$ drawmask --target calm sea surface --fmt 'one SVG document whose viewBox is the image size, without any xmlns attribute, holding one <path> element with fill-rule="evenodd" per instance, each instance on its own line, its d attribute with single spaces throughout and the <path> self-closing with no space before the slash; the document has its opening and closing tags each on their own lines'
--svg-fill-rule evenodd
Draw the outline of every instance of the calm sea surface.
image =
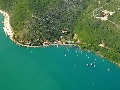
<svg viewBox="0 0 120 90">
<path fill-rule="evenodd" d="M 120 90 L 120 68 L 119 68 L 114 64 L 105 59 L 95 55 L 92 53 L 86 51 L 80 50 L 74 47 L 70 47 L 60 46 L 57 49 L 56 45 L 55 47 L 39 48 L 27 48 L 18 46 L 11 41 L 10 39 L 5 36 L 3 29 L 2 20 L 3 22 L 3 17 L 4 16 L 0 15 L 0 90 Z M 90 65 L 92 62 L 92 66 Z"/>
</svg>

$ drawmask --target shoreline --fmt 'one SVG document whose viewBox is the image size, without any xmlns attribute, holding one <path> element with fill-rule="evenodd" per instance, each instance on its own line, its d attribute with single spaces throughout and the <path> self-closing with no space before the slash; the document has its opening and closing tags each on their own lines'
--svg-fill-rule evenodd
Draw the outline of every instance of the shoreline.
<svg viewBox="0 0 120 90">
<path fill-rule="evenodd" d="M 39 46 L 31 46 L 22 44 L 14 40 L 13 37 L 14 33 L 10 24 L 10 21 L 9 14 L 1 10 L 0 9 L 0 14 L 2 14 L 4 18 L 4 21 L 2 22 L 4 26 L 3 25 L 3 29 L 6 35 L 7 36 L 16 44 L 20 46 L 29 47 L 41 47 Z"/>
<path fill-rule="evenodd" d="M 10 24 L 10 19 L 9 14 L 4 11 L 0 10 L 0 12 L 3 16 L 4 17 L 4 21 L 2 22 L 4 26 L 3 25 L 3 29 L 6 35 L 7 36 L 17 45 L 29 48 L 39 48 L 43 46 L 32 46 L 23 44 L 18 42 L 14 39 L 13 40 L 14 33 Z M 76 46 L 76 44 L 53 44 L 53 43 L 49 45 L 42 45 L 46 47 L 49 46 L 59 46 L 57 45 L 64 46 Z"/>
<path fill-rule="evenodd" d="M 13 42 L 13 32 L 10 25 L 9 16 L 7 13 L 1 10 L 0 9 L 0 13 L 4 16 L 4 21 L 2 22 L 4 26 L 3 29 L 7 37 L 8 36 Z"/>
<path fill-rule="evenodd" d="M 53 44 L 53 43 L 49 45 L 35 46 L 25 45 L 16 41 L 17 40 L 13 39 L 14 33 L 10 24 L 10 21 L 9 14 L 1 10 L 0 9 L 0 13 L 4 16 L 3 26 L 4 24 L 3 28 L 6 35 L 7 36 L 13 41 L 16 45 L 29 48 L 38 48 L 43 47 L 54 46 L 58 46 L 56 47 L 61 46 L 74 46 L 79 48 L 80 50 L 81 48 L 79 45 L 75 44 Z M 96 54 L 97 53 L 91 50 L 82 49 L 88 51 L 88 52 L 92 52 Z M 101 55 L 99 56 L 102 57 L 106 59 L 107 59 L 107 58 Z M 119 67 L 120 65 L 119 63 L 118 63 L 117 64 Z M 114 62 L 110 60 L 112 63 L 116 63 Z"/>
</svg>

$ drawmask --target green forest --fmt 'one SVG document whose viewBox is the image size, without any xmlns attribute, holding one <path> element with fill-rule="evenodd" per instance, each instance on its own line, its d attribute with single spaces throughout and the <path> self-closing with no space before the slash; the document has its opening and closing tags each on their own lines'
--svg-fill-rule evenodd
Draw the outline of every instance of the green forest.
<svg viewBox="0 0 120 90">
<path fill-rule="evenodd" d="M 10 16 L 10 23 L 14 32 L 14 39 L 18 42 L 24 44 L 28 44 L 28 41 L 30 46 L 41 46 L 46 41 L 53 43 L 53 42 L 58 41 L 69 43 L 66 41 L 74 41 L 74 43 L 78 45 L 81 49 L 86 49 L 91 51 L 112 61 L 113 62 L 120 63 L 120 1 L 116 0 L 0 0 L 0 9 L 6 11 Z M 106 19 L 104 20 L 101 19 Z"/>
</svg>

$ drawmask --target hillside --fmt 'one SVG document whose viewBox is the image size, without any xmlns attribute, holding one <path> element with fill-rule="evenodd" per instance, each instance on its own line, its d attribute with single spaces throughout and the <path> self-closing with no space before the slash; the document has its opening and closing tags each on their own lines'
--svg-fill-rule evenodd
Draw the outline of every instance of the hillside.
<svg viewBox="0 0 120 90">
<path fill-rule="evenodd" d="M 14 32 L 15 33 L 14 38 L 17 42 L 24 44 L 33 45 L 31 46 L 39 45 L 37 46 L 43 45 L 44 42 L 52 43 L 56 41 L 60 41 L 62 43 L 70 43 L 67 41 L 73 41 L 79 46 L 83 49 L 91 50 L 96 53 L 105 57 L 110 60 L 114 62 L 120 63 L 120 11 L 120 1 L 116 0 L 100 0 L 102 1 L 96 0 L 0 0 L 0 9 L 1 9 L 9 13 L 10 17 L 10 22 Z"/>
<path fill-rule="evenodd" d="M 5 1 L 3 0 L 0 6 L 2 6 L 1 8 L 6 11 L 9 12 L 11 20 L 10 19 L 12 28 L 13 27 L 15 34 L 14 38 L 19 42 L 20 41 L 22 42 L 20 43 L 26 44 L 29 40 L 31 46 L 32 45 L 41 45 L 46 41 L 53 42 L 57 40 L 68 40 L 71 38 L 74 26 L 75 21 L 79 18 L 78 17 L 83 10 L 85 4 L 84 4 L 85 2 L 81 0 L 76 1 L 72 0 L 67 1 L 61 0 L 62 1 L 56 0 L 11 0 Z M 6 7 L 6 2 L 9 5 L 7 6 Z"/>
<path fill-rule="evenodd" d="M 116 62 L 120 62 L 120 1 L 116 0 L 108 0 L 98 1 L 90 0 L 89 5 L 86 9 L 84 13 L 82 13 L 82 14 L 77 21 L 77 23 L 74 28 L 74 34 L 75 32 L 78 36 L 78 40 L 79 38 L 80 43 L 78 44 L 81 48 L 91 50 L 97 53 L 98 54 L 102 55 L 108 59 L 112 60 L 114 64 L 114 60 Z M 109 11 L 110 12 L 114 13 L 111 15 L 109 15 Z M 104 12 L 105 11 L 107 12 Z M 104 19 L 106 20 L 103 20 Z"/>
</svg>

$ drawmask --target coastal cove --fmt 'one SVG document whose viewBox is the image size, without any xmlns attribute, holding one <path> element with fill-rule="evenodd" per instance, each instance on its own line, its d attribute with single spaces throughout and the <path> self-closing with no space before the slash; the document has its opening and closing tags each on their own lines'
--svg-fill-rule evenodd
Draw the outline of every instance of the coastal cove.
<svg viewBox="0 0 120 90">
<path fill-rule="evenodd" d="M 61 46 L 75 46 L 79 48 L 82 48 L 78 45 L 77 44 L 79 43 L 74 43 L 74 41 L 66 41 L 71 43 L 67 43 L 59 41 L 50 42 L 46 41 L 42 43 L 44 44 L 42 46 L 40 45 L 41 46 L 35 45 L 37 46 L 33 45 L 33 46 L 28 44 L 27 43 L 28 43 L 30 42 L 25 43 L 27 44 L 25 44 L 21 43 L 23 42 L 17 41 L 14 39 L 14 35 L 15 35 L 13 30 L 12 29 L 11 25 L 10 24 L 10 19 L 9 14 L 1 10 L 0 9 L 0 13 L 4 16 L 4 20 L 2 21 L 3 25 L 3 29 L 7 37 L 11 38 L 9 39 L 11 40 L 17 45 L 29 48 L 38 48 L 50 46 L 57 46 L 58 48 L 59 44 Z M 88 52 L 92 51 L 91 52 L 95 53 L 100 56 L 105 58 L 107 57 L 104 57 L 98 50 L 97 52 L 90 50 L 90 51 L 86 49 L 83 49 L 88 51 Z M 116 65 L 120 66 L 120 63 L 118 62 L 110 61 L 113 63 L 118 64 Z"/>
<path fill-rule="evenodd" d="M 17 45 L 13 42 L 7 37 L 6 36 L 4 32 L 3 27 L 2 20 L 3 22 L 4 18 L 0 13 L 0 73 L 0 90 L 120 90 L 119 84 L 120 82 L 120 69 L 117 65 L 110 62 L 109 61 L 94 54 L 93 53 L 78 49 L 75 47 L 61 46 L 57 47 L 55 46 L 36 48 L 31 48 L 21 47 Z"/>
<path fill-rule="evenodd" d="M 53 1 L 45 0 L 37 0 L 39 1 L 31 0 L 21 0 L 23 1 L 15 0 L 6 0 L 8 1 L 1 0 L 0 7 L 0 12 L 3 14 L 4 18 L 3 25 L 4 23 L 4 31 L 7 36 L 16 44 L 21 46 L 30 47 L 34 48 L 32 47 L 50 46 L 55 45 L 59 46 L 73 45 L 77 46 L 81 49 L 84 50 L 88 50 L 88 52 L 92 52 L 111 61 L 111 62 L 116 64 L 120 66 L 120 37 L 119 29 L 120 25 L 119 16 L 120 12 L 119 11 L 120 1 L 116 0 L 114 0 L 114 2 L 110 0 L 101 0 L 97 1 L 93 0 L 89 1 L 89 0 L 86 1 L 82 0 L 51 0 Z"/>
<path fill-rule="evenodd" d="M 19 46 L 24 46 L 24 47 L 38 48 L 38 47 L 41 47 L 41 45 L 39 46 L 38 45 L 29 45 L 30 42 L 27 42 L 26 44 L 22 44 L 22 42 L 21 41 L 17 41 L 14 39 L 14 36 L 15 35 L 13 30 L 10 24 L 10 17 L 9 17 L 9 14 L 1 10 L 0 10 L 0 14 L 2 14 L 4 16 L 4 21 L 2 21 L 3 24 L 4 26 L 3 26 L 4 31 L 7 37 L 9 37 L 13 42 L 16 43 L 17 45 L 19 45 Z M 76 46 L 76 44 L 74 43 L 74 41 L 67 41 L 70 42 L 70 43 L 67 43 L 67 44 L 63 42 L 62 44 L 61 41 L 58 41 L 57 42 L 55 41 L 55 42 L 48 42 L 47 41 L 43 43 L 43 45 L 42 46 L 58 46 L 58 45 L 61 45 L 61 46 Z M 72 42 L 72 43 L 71 43 Z"/>
</svg>

